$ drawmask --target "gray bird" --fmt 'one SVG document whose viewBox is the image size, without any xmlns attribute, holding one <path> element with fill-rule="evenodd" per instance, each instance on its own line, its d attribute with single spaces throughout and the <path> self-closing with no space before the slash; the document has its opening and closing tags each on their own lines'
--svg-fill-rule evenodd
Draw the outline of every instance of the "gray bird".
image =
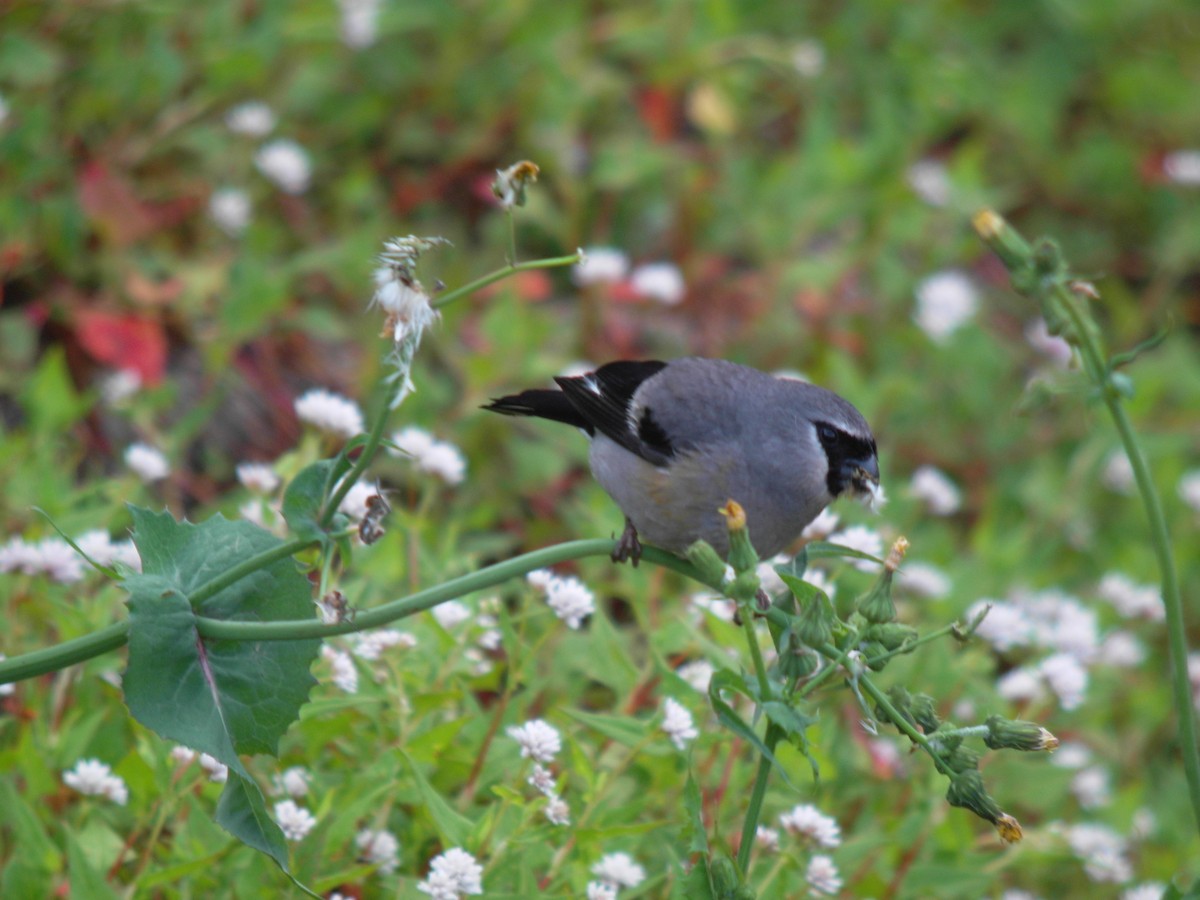
<svg viewBox="0 0 1200 900">
<path fill-rule="evenodd" d="M 864 499 L 878 497 L 879 474 L 875 441 L 868 423 L 853 405 L 828 390 L 797 380 L 781 378 L 723 360 L 685 358 L 672 361 L 615 361 L 579 377 L 555 377 L 559 389 L 534 389 L 495 399 L 483 408 L 507 415 L 539 417 L 580 427 L 591 437 L 589 460 L 594 476 L 625 514 L 625 530 L 612 558 L 637 564 L 641 549 L 639 538 L 681 556 L 696 539 L 704 539 L 724 558 L 728 551 L 727 525 L 718 509 L 733 498 L 745 509 L 751 541 L 762 558 L 773 556 L 788 546 L 827 505 L 847 491 Z"/>
</svg>

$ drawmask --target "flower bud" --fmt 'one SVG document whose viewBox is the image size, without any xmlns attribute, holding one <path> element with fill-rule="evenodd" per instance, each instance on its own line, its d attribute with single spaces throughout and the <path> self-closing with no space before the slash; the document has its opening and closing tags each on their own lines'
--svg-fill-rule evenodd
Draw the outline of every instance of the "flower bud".
<svg viewBox="0 0 1200 900">
<path fill-rule="evenodd" d="M 789 682 L 808 677 L 816 670 L 819 660 L 817 654 L 802 644 L 796 635 L 789 630 L 782 645 L 782 649 L 778 657 L 777 665 L 780 676 L 785 680 Z"/>
<path fill-rule="evenodd" d="M 984 787 L 982 777 L 977 769 L 968 769 L 953 775 L 946 797 L 951 806 L 968 809 L 980 817 L 995 824 L 1004 814 L 994 799 L 988 795 Z"/>
<path fill-rule="evenodd" d="M 901 648 L 906 642 L 916 639 L 918 632 L 914 627 L 892 622 L 881 624 L 872 624 L 863 629 L 862 634 L 863 639 L 869 641 L 877 641 L 889 652 Z"/>
<path fill-rule="evenodd" d="M 759 558 L 751 543 L 745 512 L 741 505 L 731 499 L 718 511 L 725 517 L 729 536 L 730 548 L 728 561 L 738 573 L 756 568 Z"/>
<path fill-rule="evenodd" d="M 721 585 L 725 579 L 725 564 L 713 547 L 703 540 L 697 540 L 685 550 L 685 556 L 698 571 L 702 579 L 712 585 Z"/>
<path fill-rule="evenodd" d="M 961 743 L 943 755 L 943 760 L 950 769 L 958 774 L 978 769 L 980 758 L 979 753 Z"/>
<path fill-rule="evenodd" d="M 931 734 L 937 731 L 941 724 L 941 720 L 936 714 L 933 697 L 923 693 L 912 698 L 911 713 L 913 718 L 926 734 Z"/>
<path fill-rule="evenodd" d="M 832 639 L 832 633 L 835 616 L 831 601 L 825 593 L 818 590 L 805 600 L 801 601 L 802 609 L 795 623 L 795 634 L 807 646 L 816 648 L 829 643 Z"/>
<path fill-rule="evenodd" d="M 890 660 L 886 658 L 879 658 L 885 656 L 887 649 L 882 643 L 875 641 L 868 641 L 860 644 L 860 648 L 865 658 L 868 667 L 873 671 L 882 671 Z"/>
<path fill-rule="evenodd" d="M 984 740 L 986 745 L 992 749 L 1014 749 L 1022 751 L 1054 751 L 1059 745 L 1059 740 L 1046 729 L 1034 722 L 1018 720 L 1008 720 L 998 715 L 992 715 L 986 721 L 988 733 Z"/>
<path fill-rule="evenodd" d="M 858 601 L 857 610 L 867 622 L 875 624 L 890 623 L 896 619 L 896 609 L 891 597 L 891 589 L 894 576 L 894 569 L 885 566 L 881 576 L 871 590 Z"/>
</svg>

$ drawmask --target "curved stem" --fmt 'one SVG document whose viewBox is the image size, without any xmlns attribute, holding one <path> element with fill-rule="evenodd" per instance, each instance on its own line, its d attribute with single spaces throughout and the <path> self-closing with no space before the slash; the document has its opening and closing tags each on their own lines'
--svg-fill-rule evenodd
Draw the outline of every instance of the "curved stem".
<svg viewBox="0 0 1200 900">
<path fill-rule="evenodd" d="M 517 272 L 546 268 L 560 267 L 574 264 L 579 261 L 580 255 L 576 253 L 568 256 L 535 260 L 506 266 L 459 287 L 439 294 L 430 304 L 435 308 L 439 308 Z"/>
<path fill-rule="evenodd" d="M 62 669 L 119 648 L 127 642 L 129 625 L 128 621 L 120 621 L 93 633 L 52 646 L 0 661 L 0 684 L 15 682 Z"/>
</svg>

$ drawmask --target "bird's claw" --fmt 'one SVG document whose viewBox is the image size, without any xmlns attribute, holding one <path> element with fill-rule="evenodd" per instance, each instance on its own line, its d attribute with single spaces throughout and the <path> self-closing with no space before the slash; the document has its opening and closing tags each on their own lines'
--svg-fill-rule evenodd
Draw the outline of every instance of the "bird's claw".
<svg viewBox="0 0 1200 900">
<path fill-rule="evenodd" d="M 630 519 L 626 517 L 624 530 L 612 552 L 611 557 L 614 562 L 619 563 L 629 561 L 633 567 L 637 567 L 642 554 L 642 548 L 636 528 Z"/>
</svg>

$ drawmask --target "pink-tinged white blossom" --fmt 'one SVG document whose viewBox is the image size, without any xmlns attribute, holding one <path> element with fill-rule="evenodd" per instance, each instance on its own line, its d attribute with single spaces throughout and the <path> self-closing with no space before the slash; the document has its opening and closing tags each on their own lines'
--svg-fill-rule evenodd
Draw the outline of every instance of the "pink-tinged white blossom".
<svg viewBox="0 0 1200 900">
<path fill-rule="evenodd" d="M 955 270 L 948 270 L 933 274 L 919 283 L 915 290 L 917 304 L 913 321 L 935 342 L 941 343 L 966 324 L 975 316 L 979 303 L 978 291 L 970 277 L 963 272 Z"/>
<path fill-rule="evenodd" d="M 120 368 L 112 371 L 103 376 L 99 382 L 99 387 L 101 398 L 104 404 L 110 408 L 117 407 L 134 396 L 142 388 L 142 380 L 140 375 L 136 370 L 127 368 Z"/>
<path fill-rule="evenodd" d="M 548 797 L 556 796 L 557 790 L 555 777 L 551 771 L 539 764 L 535 764 L 531 773 L 527 780 L 528 783 L 540 792 Z"/>
<path fill-rule="evenodd" d="M 683 705 L 671 698 L 666 698 L 663 705 L 664 717 L 661 727 L 678 750 L 685 750 L 688 744 L 700 734 L 695 727 L 692 715 Z"/>
<path fill-rule="evenodd" d="M 839 893 L 843 883 L 836 865 L 830 856 L 824 855 L 814 855 L 810 860 L 806 870 L 805 877 L 809 887 L 810 895 L 815 897 L 826 896 L 833 896 Z"/>
<path fill-rule="evenodd" d="M 456 846 L 433 858 L 428 878 L 417 885 L 418 890 L 429 895 L 435 900 L 458 900 L 467 895 L 483 894 L 482 879 L 483 869 L 471 854 Z"/>
<path fill-rule="evenodd" d="M 840 521 L 839 515 L 827 507 L 802 531 L 801 537 L 806 540 L 822 539 L 833 533 L 837 528 Z"/>
<path fill-rule="evenodd" d="M 369 512 L 368 500 L 380 494 L 380 489 L 377 483 L 358 481 L 349 490 L 339 505 L 338 510 L 354 521 L 361 521 Z"/>
<path fill-rule="evenodd" d="M 295 141 L 280 138 L 264 144 L 255 155 L 255 165 L 265 177 L 286 193 L 297 195 L 305 192 L 311 183 L 312 168 L 308 153 Z"/>
<path fill-rule="evenodd" d="M 390 628 L 372 630 L 358 633 L 352 637 L 352 653 L 365 661 L 374 661 L 379 659 L 387 649 L 398 647 L 402 649 L 410 649 L 417 646 L 418 642 L 416 637 L 410 633 Z"/>
<path fill-rule="evenodd" d="M 151 483 L 166 478 L 170 472 L 170 468 L 165 456 L 157 449 L 147 444 L 138 442 L 133 444 L 126 448 L 124 455 L 125 464 L 145 483 Z"/>
<path fill-rule="evenodd" d="M 1050 334 L 1045 320 L 1039 317 L 1030 321 L 1026 326 L 1024 332 L 1026 340 L 1034 350 L 1046 357 L 1057 367 L 1065 369 L 1070 365 L 1072 358 L 1072 352 L 1071 345 L 1061 337 Z"/>
<path fill-rule="evenodd" d="M 760 825 L 756 827 L 755 840 L 755 845 L 767 852 L 775 852 L 779 850 L 780 844 L 780 835 L 779 830 Z"/>
<path fill-rule="evenodd" d="M 1057 696 L 1062 709 L 1068 711 L 1078 708 L 1083 702 L 1088 682 L 1088 675 L 1086 670 L 1076 658 L 1066 653 L 1057 653 L 1045 659 L 1039 664 L 1038 669 L 1053 693 Z"/>
<path fill-rule="evenodd" d="M 1021 667 L 1009 671 L 997 681 L 997 693 L 1003 698 L 1012 702 L 1019 702 L 1030 701 L 1043 696 L 1045 689 L 1044 684 L 1037 671 L 1025 667 Z"/>
<path fill-rule="evenodd" d="M 664 305 L 673 306 L 681 302 L 686 294 L 686 287 L 682 273 L 675 264 L 664 262 L 642 264 L 634 269 L 630 277 L 631 288 L 637 296 L 654 300 Z"/>
<path fill-rule="evenodd" d="M 1136 637 L 1127 631 L 1117 630 L 1106 635 L 1100 646 L 1097 658 L 1098 662 L 1117 668 L 1131 668 L 1139 666 L 1145 661 L 1146 651 L 1144 647 Z"/>
<path fill-rule="evenodd" d="M 294 842 L 299 841 L 306 837 L 317 824 L 317 820 L 308 810 L 289 799 L 274 804 L 274 816 L 286 839 Z"/>
<path fill-rule="evenodd" d="M 913 473 L 909 486 L 909 493 L 923 502 L 932 514 L 942 516 L 951 515 L 961 508 L 962 499 L 960 490 L 944 472 L 932 465 L 922 465 Z"/>
<path fill-rule="evenodd" d="M 615 885 L 608 882 L 600 881 L 589 881 L 586 887 L 586 900 L 617 900 L 618 893 L 618 889 Z"/>
<path fill-rule="evenodd" d="M 351 694 L 357 693 L 358 687 L 358 673 L 350 654 L 336 650 L 326 645 L 321 648 L 322 657 L 329 662 L 331 669 L 331 679 L 336 686 L 345 692 Z"/>
<path fill-rule="evenodd" d="M 544 814 L 549 821 L 553 824 L 561 826 L 565 826 L 570 824 L 570 809 L 568 804 L 560 797 L 556 795 L 548 798 L 547 802 L 543 809 Z"/>
<path fill-rule="evenodd" d="M 548 578 L 540 574 L 535 578 L 531 572 L 527 580 L 544 591 L 547 603 L 558 618 L 564 621 L 569 628 L 577 630 L 582 624 L 583 619 L 592 614 L 595 610 L 594 595 L 579 579 L 572 577 L 561 577 L 551 574 Z"/>
<path fill-rule="evenodd" d="M 272 781 L 273 792 L 277 794 L 285 794 L 294 798 L 306 796 L 309 792 L 311 777 L 310 773 L 303 767 L 293 766 L 273 776 Z"/>
<path fill-rule="evenodd" d="M 622 852 L 615 852 L 604 856 L 592 866 L 591 871 L 598 879 L 619 888 L 625 887 L 630 888 L 637 887 L 646 877 L 644 868 L 635 862 L 629 854 Z"/>
<path fill-rule="evenodd" d="M 585 249 L 583 259 L 572 268 L 572 280 L 581 287 L 587 285 L 619 282 L 625 277 L 629 269 L 629 260 L 626 254 L 617 249 L 608 247 L 590 247 Z"/>
<path fill-rule="evenodd" d="M 790 833 L 815 846 L 830 849 L 838 847 L 841 842 L 840 827 L 835 819 L 824 814 L 812 804 L 800 804 L 780 816 L 779 821 L 780 826 Z"/>
<path fill-rule="evenodd" d="M 541 763 L 551 763 L 562 748 L 560 732 L 544 720 L 535 719 L 526 722 L 519 726 L 510 726 L 506 731 L 509 737 L 517 741 L 521 748 L 521 755 Z"/>
<path fill-rule="evenodd" d="M 675 672 L 678 676 L 696 690 L 702 693 L 706 693 L 715 670 L 713 665 L 705 659 L 697 659 L 681 665 Z"/>
<path fill-rule="evenodd" d="M 355 842 L 363 859 L 367 862 L 378 866 L 380 873 L 389 874 L 398 869 L 400 844 L 396 837 L 388 830 L 379 830 L 363 829 L 358 832 L 355 838 Z"/>
<path fill-rule="evenodd" d="M 1109 572 L 1101 580 L 1096 591 L 1098 596 L 1109 603 L 1121 615 L 1126 618 L 1142 618 L 1153 621 L 1162 621 L 1165 617 L 1165 609 L 1158 586 L 1138 583 L 1120 572 Z"/>
<path fill-rule="evenodd" d="M 721 621 L 731 622 L 736 612 L 736 604 L 731 600 L 720 595 L 707 592 L 698 592 L 687 597 L 691 607 L 695 609 L 705 611 Z"/>
<path fill-rule="evenodd" d="M 82 759 L 72 769 L 64 772 L 63 780 L 66 785 L 82 795 L 101 796 L 123 807 L 128 801 L 128 789 L 123 779 L 113 773 L 108 765 L 95 759 Z"/>
<path fill-rule="evenodd" d="M 361 434 L 365 429 L 363 415 L 358 405 L 345 397 L 324 389 L 316 388 L 306 392 L 295 401 L 295 411 L 299 419 L 323 431 L 349 439 Z"/>
<path fill-rule="evenodd" d="M 1092 761 L 1092 752 L 1086 745 L 1075 741 L 1065 741 L 1051 754 L 1051 762 L 1055 767 L 1070 769 L 1083 769 Z"/>
<path fill-rule="evenodd" d="M 1166 892 L 1167 884 L 1159 882 L 1146 882 L 1127 889 L 1121 893 L 1120 900 L 1162 900 Z"/>
</svg>

